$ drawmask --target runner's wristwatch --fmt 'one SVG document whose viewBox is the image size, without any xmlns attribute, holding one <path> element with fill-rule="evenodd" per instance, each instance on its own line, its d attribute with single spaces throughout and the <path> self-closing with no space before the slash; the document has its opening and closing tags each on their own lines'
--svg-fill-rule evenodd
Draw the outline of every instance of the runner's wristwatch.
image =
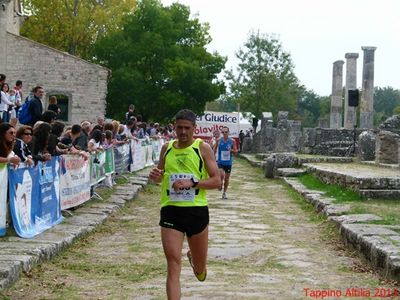
<svg viewBox="0 0 400 300">
<path fill-rule="evenodd" d="M 192 177 L 191 180 L 193 184 L 192 187 L 194 188 L 198 185 L 199 181 L 198 179 Z"/>
</svg>

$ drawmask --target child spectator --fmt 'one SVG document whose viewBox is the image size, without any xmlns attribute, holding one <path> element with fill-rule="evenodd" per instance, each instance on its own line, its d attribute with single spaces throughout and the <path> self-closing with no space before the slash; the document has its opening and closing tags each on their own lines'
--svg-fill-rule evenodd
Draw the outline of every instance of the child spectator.
<svg viewBox="0 0 400 300">
<path fill-rule="evenodd" d="M 58 105 L 58 101 L 56 96 L 51 96 L 49 99 L 49 104 L 47 110 L 53 111 L 57 117 L 60 114 L 61 110 L 59 106 Z"/>
<path fill-rule="evenodd" d="M 132 104 L 130 104 L 128 108 L 128 112 L 126 112 L 125 116 L 126 122 L 124 123 L 127 123 L 133 116 L 134 118 L 134 114 L 135 106 Z"/>
<path fill-rule="evenodd" d="M 102 131 L 98 129 L 94 129 L 91 134 L 91 137 L 88 143 L 88 151 L 91 152 L 89 153 L 102 151 L 101 144 L 102 146 L 103 139 L 103 135 Z"/>
<path fill-rule="evenodd" d="M 113 140 L 113 134 L 111 130 L 105 130 L 104 136 L 104 140 L 102 144 L 103 148 L 106 149 L 107 149 L 113 146 L 114 145 Z"/>
</svg>

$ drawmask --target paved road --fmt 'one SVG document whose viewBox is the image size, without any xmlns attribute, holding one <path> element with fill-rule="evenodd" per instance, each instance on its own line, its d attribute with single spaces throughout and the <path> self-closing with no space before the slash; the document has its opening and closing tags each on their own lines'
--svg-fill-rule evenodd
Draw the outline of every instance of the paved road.
<svg viewBox="0 0 400 300">
<path fill-rule="evenodd" d="M 380 282 L 373 273 L 358 271 L 363 268 L 357 258 L 350 257 L 337 240 L 325 237 L 332 229 L 323 220 L 315 218 L 315 214 L 301 208 L 303 201 L 296 201 L 294 196 L 280 181 L 264 179 L 261 170 L 250 166 L 245 161 L 236 162 L 233 169 L 231 187 L 228 192 L 228 200 L 220 200 L 220 192 L 210 191 L 209 196 L 211 220 L 208 277 L 205 282 L 197 282 L 185 257 L 186 250 L 182 253 L 184 260 L 181 279 L 183 299 L 316 299 L 317 293 L 329 293 L 336 296 L 323 299 L 368 299 L 367 292 L 374 300 L 375 288 L 388 286 Z M 158 214 L 158 188 L 152 186 L 125 209 L 113 217 L 95 233 L 50 263 L 43 265 L 21 280 L 10 290 L 5 293 L 14 299 L 23 299 L 28 296 L 33 299 L 164 299 L 165 263 L 159 239 Z M 353 289 L 351 296 L 345 294 Z"/>
</svg>

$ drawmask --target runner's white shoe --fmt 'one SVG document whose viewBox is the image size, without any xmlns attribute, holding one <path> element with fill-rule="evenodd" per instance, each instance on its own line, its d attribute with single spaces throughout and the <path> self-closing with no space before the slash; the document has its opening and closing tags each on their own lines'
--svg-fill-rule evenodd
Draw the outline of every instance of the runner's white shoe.
<svg viewBox="0 0 400 300">
<path fill-rule="evenodd" d="M 222 199 L 228 199 L 227 196 L 226 192 L 223 192 L 222 195 Z"/>
</svg>

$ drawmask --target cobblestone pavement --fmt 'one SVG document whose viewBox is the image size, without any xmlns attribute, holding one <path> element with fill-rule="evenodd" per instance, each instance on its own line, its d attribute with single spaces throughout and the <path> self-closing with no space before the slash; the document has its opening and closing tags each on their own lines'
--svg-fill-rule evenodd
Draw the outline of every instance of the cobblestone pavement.
<svg viewBox="0 0 400 300">
<path fill-rule="evenodd" d="M 251 167 L 247 162 L 235 161 L 227 200 L 220 199 L 221 193 L 217 191 L 209 191 L 210 215 L 210 237 L 208 275 L 206 282 L 197 282 L 185 257 L 187 247 L 186 241 L 182 255 L 184 261 L 181 279 L 182 299 L 323 299 L 356 299 L 380 299 L 375 294 L 377 288 L 393 288 L 379 281 L 378 277 L 362 265 L 359 260 L 345 251 L 337 240 L 324 237 L 330 230 L 328 224 L 303 207 L 303 202 L 295 200 L 296 196 L 281 181 L 264 179 L 261 169 Z M 158 221 L 158 188 L 152 192 L 144 192 L 125 209 L 113 216 L 100 231 L 95 233 L 82 244 L 66 252 L 59 258 L 24 277 L 10 290 L 4 293 L 14 299 L 24 299 L 26 295 L 33 299 L 165 299 L 165 261 L 160 244 Z"/>
</svg>

